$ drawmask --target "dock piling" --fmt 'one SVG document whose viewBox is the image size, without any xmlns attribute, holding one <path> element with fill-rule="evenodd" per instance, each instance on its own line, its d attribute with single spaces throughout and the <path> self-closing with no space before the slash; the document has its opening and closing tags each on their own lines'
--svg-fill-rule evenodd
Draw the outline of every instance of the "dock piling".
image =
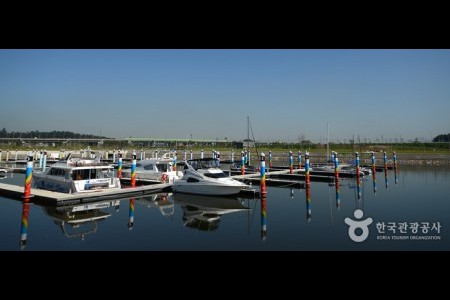
<svg viewBox="0 0 450 300">
<path fill-rule="evenodd" d="M 135 187 L 136 183 L 136 152 L 137 151 L 133 150 L 132 155 L 131 176 L 131 186 L 134 187 Z"/>
<path fill-rule="evenodd" d="M 265 155 L 262 151 L 260 159 L 260 175 L 261 177 L 260 182 L 260 186 L 261 194 L 265 194 L 267 193 L 266 186 L 265 168 Z"/>
<path fill-rule="evenodd" d="M 293 156 L 292 151 L 289 151 L 289 173 L 292 174 L 293 174 Z"/>
</svg>

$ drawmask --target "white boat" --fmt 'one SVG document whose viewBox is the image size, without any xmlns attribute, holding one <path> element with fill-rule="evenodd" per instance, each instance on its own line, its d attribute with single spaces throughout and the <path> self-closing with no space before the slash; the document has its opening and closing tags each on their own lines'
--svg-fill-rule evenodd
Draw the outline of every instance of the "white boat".
<svg viewBox="0 0 450 300">
<path fill-rule="evenodd" d="M 173 159 L 165 155 L 160 158 L 154 158 L 137 161 L 136 166 L 136 179 L 139 180 L 156 181 L 160 182 L 162 181 L 172 183 L 183 176 L 182 170 L 174 171 L 174 164 Z M 122 170 L 122 178 L 131 178 L 131 168 L 127 168 Z M 180 165 L 176 165 L 181 168 L 181 163 Z"/>
<path fill-rule="evenodd" d="M 183 177 L 175 181 L 173 187 L 173 191 L 182 193 L 206 195 L 234 195 L 239 193 L 244 188 L 248 188 L 249 186 L 230 177 L 219 168 L 220 164 L 219 160 L 215 158 L 205 158 L 199 159 L 188 160 L 185 164 Z"/>
<path fill-rule="evenodd" d="M 217 229 L 220 223 L 221 217 L 226 214 L 242 211 L 247 211 L 250 209 L 243 205 L 240 200 L 234 197 L 223 197 L 199 195 L 175 194 L 174 197 L 175 202 L 180 205 L 183 212 L 183 220 L 184 226 L 205 231 L 212 231 Z"/>
<path fill-rule="evenodd" d="M 100 158 L 94 159 L 70 158 L 70 154 L 66 160 L 57 162 L 51 166 L 44 172 L 33 172 L 33 188 L 42 189 L 58 192 L 69 193 L 87 193 L 108 190 L 121 189 L 120 179 L 115 176 L 113 167 L 100 162 Z"/>
</svg>

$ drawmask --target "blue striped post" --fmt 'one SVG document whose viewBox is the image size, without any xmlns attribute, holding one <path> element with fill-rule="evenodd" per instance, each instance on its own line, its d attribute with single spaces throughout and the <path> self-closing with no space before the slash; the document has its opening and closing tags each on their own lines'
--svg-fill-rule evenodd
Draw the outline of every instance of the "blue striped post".
<svg viewBox="0 0 450 300">
<path fill-rule="evenodd" d="M 387 155 L 385 150 L 383 156 L 384 168 L 387 169 L 388 168 L 387 161 Z"/>
<path fill-rule="evenodd" d="M 136 152 L 137 151 L 133 150 L 132 155 L 131 176 L 131 186 L 134 187 L 135 187 L 136 183 Z"/>
<path fill-rule="evenodd" d="M 289 151 L 289 173 L 292 174 L 293 174 L 293 156 L 292 151 Z"/>
<path fill-rule="evenodd" d="M 245 175 L 245 155 L 244 151 L 242 151 L 241 162 L 241 175 Z"/>
<path fill-rule="evenodd" d="M 301 169 L 301 151 L 298 151 L 298 169 Z"/>
<path fill-rule="evenodd" d="M 372 150 L 371 152 L 371 156 L 372 168 L 372 173 L 375 173 L 376 171 L 376 163 L 375 154 Z"/>
<path fill-rule="evenodd" d="M 333 164 L 335 160 L 335 151 L 332 151 L 331 154 L 331 160 Z"/>
<path fill-rule="evenodd" d="M 262 151 L 260 159 L 260 186 L 261 194 L 266 194 L 267 192 L 266 188 L 265 165 L 265 155 Z"/>
<path fill-rule="evenodd" d="M 245 157 L 243 158 L 245 159 L 244 164 L 247 165 L 248 165 L 248 161 L 247 150 L 244 150 Z"/>
</svg>

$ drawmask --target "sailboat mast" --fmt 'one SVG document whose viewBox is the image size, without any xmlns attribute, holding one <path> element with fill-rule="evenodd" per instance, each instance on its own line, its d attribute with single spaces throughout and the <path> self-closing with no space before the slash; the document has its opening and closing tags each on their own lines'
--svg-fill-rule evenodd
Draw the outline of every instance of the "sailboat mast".
<svg viewBox="0 0 450 300">
<path fill-rule="evenodd" d="M 249 152 L 250 147 L 249 149 L 249 134 L 250 122 L 250 118 L 251 117 L 247 116 L 247 149 Z"/>
<path fill-rule="evenodd" d="M 327 164 L 329 160 L 329 124 L 327 121 Z"/>
</svg>

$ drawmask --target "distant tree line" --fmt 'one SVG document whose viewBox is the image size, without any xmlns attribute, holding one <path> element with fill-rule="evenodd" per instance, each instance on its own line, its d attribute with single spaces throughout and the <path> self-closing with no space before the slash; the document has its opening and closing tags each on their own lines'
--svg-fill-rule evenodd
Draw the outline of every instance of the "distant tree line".
<svg viewBox="0 0 450 300">
<path fill-rule="evenodd" d="M 433 142 L 450 142 L 450 133 L 446 134 L 441 134 L 437 136 L 433 139 Z"/>
<path fill-rule="evenodd" d="M 60 131 L 42 132 L 38 131 L 16 132 L 8 132 L 4 127 L 0 132 L 0 138 L 68 138 L 77 138 L 100 139 L 108 138 L 103 136 L 98 136 L 90 134 L 84 134 L 76 133 L 68 131 Z"/>
</svg>

